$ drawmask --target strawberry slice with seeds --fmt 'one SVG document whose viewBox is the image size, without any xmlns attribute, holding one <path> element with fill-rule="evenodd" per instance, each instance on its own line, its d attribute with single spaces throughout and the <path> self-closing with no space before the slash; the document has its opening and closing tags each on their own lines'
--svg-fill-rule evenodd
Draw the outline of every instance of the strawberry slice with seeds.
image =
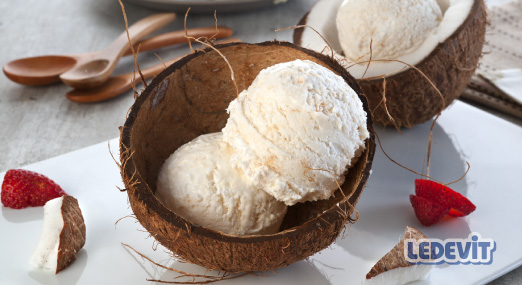
<svg viewBox="0 0 522 285">
<path fill-rule="evenodd" d="M 434 202 L 422 197 L 414 195 L 410 195 L 410 201 L 414 209 L 415 214 L 418 219 L 423 225 L 428 226 L 432 225 L 442 220 L 446 215 L 449 212 L 450 208 L 444 205 Z"/>
<path fill-rule="evenodd" d="M 469 200 L 464 196 L 448 187 L 439 183 L 430 180 L 422 179 L 415 179 L 415 192 L 417 196 L 422 197 L 429 200 L 440 204 L 450 208 L 449 214 L 453 216 L 460 217 L 468 215 L 476 209 L 476 206 Z"/>
<path fill-rule="evenodd" d="M 13 169 L 8 171 L 5 175 L 1 190 L 1 201 L 4 206 L 16 209 L 21 209 L 30 206 L 43 206 L 48 201 L 55 198 L 67 195 L 59 185 L 44 175 L 31 171 L 19 169 Z"/>
</svg>

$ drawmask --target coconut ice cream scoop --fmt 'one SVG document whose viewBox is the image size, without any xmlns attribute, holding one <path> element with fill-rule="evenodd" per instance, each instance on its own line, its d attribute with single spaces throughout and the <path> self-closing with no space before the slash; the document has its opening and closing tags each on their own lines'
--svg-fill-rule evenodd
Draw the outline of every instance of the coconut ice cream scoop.
<svg viewBox="0 0 522 285">
<path fill-rule="evenodd" d="M 44 205 L 44 217 L 42 233 L 37 245 L 30 258 L 29 262 L 33 268 L 46 270 L 57 273 L 69 266 L 75 260 L 78 253 L 85 243 L 86 235 L 86 230 L 82 213 L 79 207 L 77 199 L 71 196 L 63 196 L 49 201 Z"/>
<path fill-rule="evenodd" d="M 228 109 L 230 116 L 223 131 L 223 140 L 232 147 L 231 164 L 244 172 L 252 184 L 268 193 L 288 205 L 293 205 L 299 202 L 320 200 L 329 198 L 343 181 L 347 169 L 360 154 L 369 135 L 366 126 L 366 113 L 363 109 L 362 103 L 355 92 L 342 78 L 323 66 L 307 60 L 296 60 L 275 65 L 262 70 L 248 89 L 239 94 L 238 98 L 231 102 Z"/>
<path fill-rule="evenodd" d="M 395 59 L 418 48 L 439 24 L 442 18 L 441 10 L 435 0 L 345 0 L 339 8 L 336 20 L 339 36 L 339 40 L 346 57 L 352 60 L 356 60 L 369 54 L 371 44 L 373 59 Z"/>
<path fill-rule="evenodd" d="M 277 232 L 283 220 L 287 207 L 263 191 L 256 188 L 248 182 L 242 171 L 231 166 L 230 161 L 231 150 L 222 140 L 222 133 L 213 133 L 200 136 L 176 150 L 164 163 L 159 175 L 156 194 L 162 203 L 177 214 L 196 224 L 229 234 L 239 235 L 252 234 L 271 234 Z"/>
</svg>

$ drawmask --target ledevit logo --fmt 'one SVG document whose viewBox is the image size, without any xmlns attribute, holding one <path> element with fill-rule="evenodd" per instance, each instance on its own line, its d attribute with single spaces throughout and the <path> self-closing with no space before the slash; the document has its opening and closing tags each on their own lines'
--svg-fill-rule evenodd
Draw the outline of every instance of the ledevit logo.
<svg viewBox="0 0 522 285">
<path fill-rule="evenodd" d="M 467 239 L 448 239 L 444 240 L 436 239 L 420 239 L 422 240 L 406 239 L 404 242 L 404 255 L 407 261 L 413 264 L 439 264 L 443 263 L 454 264 L 471 264 L 478 265 L 491 264 L 493 261 L 493 254 L 496 249 L 496 245 L 495 240 L 483 238 L 477 232 L 471 232 Z"/>
</svg>

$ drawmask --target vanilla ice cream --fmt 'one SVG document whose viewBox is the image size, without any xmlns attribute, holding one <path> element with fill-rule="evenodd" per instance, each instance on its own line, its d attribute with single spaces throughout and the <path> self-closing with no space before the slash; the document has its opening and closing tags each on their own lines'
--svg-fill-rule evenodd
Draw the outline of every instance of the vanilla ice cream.
<svg viewBox="0 0 522 285">
<path fill-rule="evenodd" d="M 411 52 L 420 46 L 439 24 L 442 19 L 442 14 L 436 0 L 344 0 L 338 11 L 336 21 L 339 34 L 339 40 L 345 56 L 353 61 L 370 54 L 370 43 L 373 39 L 371 46 L 373 59 L 394 59 Z"/>
<path fill-rule="evenodd" d="M 300 202 L 330 198 L 337 188 L 336 179 L 339 184 L 343 183 L 346 171 L 362 152 L 369 134 L 366 125 L 366 113 L 358 96 L 342 78 L 326 68 L 310 61 L 297 60 L 272 66 L 261 71 L 248 89 L 240 93 L 238 97 L 230 103 L 228 110 L 230 116 L 223 131 L 223 140 L 232 147 L 231 164 L 242 170 L 253 185 L 264 190 L 278 200 L 290 205 Z"/>
<path fill-rule="evenodd" d="M 231 166 L 230 161 L 230 147 L 222 141 L 222 133 L 213 133 L 211 134 L 203 135 L 177 149 L 164 163 L 159 174 L 156 195 L 161 202 L 175 213 L 195 224 L 230 234 L 240 235 L 253 234 L 270 234 L 278 231 L 286 212 L 286 206 L 263 191 L 256 188 L 247 180 L 242 171 Z"/>
</svg>

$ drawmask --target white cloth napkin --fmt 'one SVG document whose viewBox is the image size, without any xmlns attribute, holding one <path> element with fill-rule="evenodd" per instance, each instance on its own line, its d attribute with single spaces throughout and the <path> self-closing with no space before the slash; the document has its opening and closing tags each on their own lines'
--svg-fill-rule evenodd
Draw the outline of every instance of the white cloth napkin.
<svg viewBox="0 0 522 285">
<path fill-rule="evenodd" d="M 486 43 L 484 47 L 484 54 L 476 73 L 468 87 L 461 96 L 460 99 L 476 102 L 520 118 L 522 118 L 522 0 L 517 0 L 494 6 L 489 9 L 488 14 L 490 24 L 488 27 L 486 37 Z"/>
</svg>

